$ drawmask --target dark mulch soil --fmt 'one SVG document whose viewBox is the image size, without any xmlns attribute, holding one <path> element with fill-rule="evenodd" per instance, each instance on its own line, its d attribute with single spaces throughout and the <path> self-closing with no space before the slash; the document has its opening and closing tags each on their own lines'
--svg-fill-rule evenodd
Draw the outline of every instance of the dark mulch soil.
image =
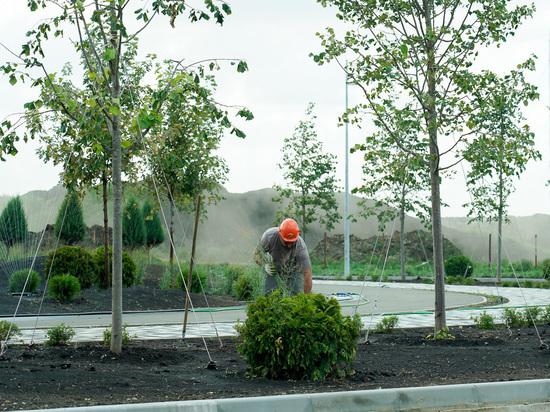
<svg viewBox="0 0 550 412">
<path fill-rule="evenodd" d="M 471 327 L 450 329 L 454 339 L 434 341 L 426 338 L 432 331 L 427 329 L 403 330 L 390 334 L 369 334 L 369 344 L 360 343 L 353 367 L 355 372 L 344 379 L 309 382 L 305 381 L 276 381 L 250 377 L 248 366 L 236 349 L 236 339 L 207 340 L 207 351 L 202 341 L 136 341 L 124 346 L 121 354 L 114 354 L 105 346 L 98 343 L 82 343 L 59 347 L 10 345 L 0 360 L 0 410 L 36 409 L 96 405 L 289 394 L 435 385 L 548 378 L 550 363 L 550 349 L 540 349 L 540 340 L 534 328 L 483 330 Z M 182 309 L 186 303 L 183 291 L 163 291 L 157 286 L 161 268 L 151 267 L 142 286 L 124 289 L 124 310 Z M 41 313 L 66 313 L 110 311 L 111 291 L 86 290 L 72 303 L 60 303 L 51 298 L 44 299 Z M 18 299 L 3 292 L 0 296 L 0 315 L 12 316 Z M 35 314 L 40 303 L 39 297 L 24 297 L 18 314 Z M 209 306 L 229 306 L 243 304 L 230 297 L 209 296 Z M 550 340 L 550 325 L 538 326 L 538 332 L 544 341 Z M 192 296 L 194 306 L 200 307 L 205 305 L 203 296 Z M 207 367 L 212 360 L 216 368 Z M 0 290 L 7 290 L 0 284 Z"/>
<path fill-rule="evenodd" d="M 7 410 L 67 407 L 90 405 L 188 400 L 356 390 L 547 378 L 550 365 L 550 350 L 540 348 L 540 342 L 533 328 L 483 331 L 475 328 L 450 328 L 454 339 L 433 341 L 426 338 L 431 331 L 426 329 L 400 331 L 390 334 L 373 334 L 369 336 L 370 344 L 359 343 L 353 374 L 344 379 L 319 381 L 277 381 L 249 377 L 247 364 L 237 352 L 235 339 L 224 338 L 222 347 L 217 339 L 207 341 L 208 353 L 201 341 L 140 341 L 124 346 L 121 354 L 116 355 L 100 344 L 81 344 L 59 347 L 36 347 L 10 346 L 6 354 L 0 358 L 0 409 Z M 541 326 L 539 331 L 544 339 L 549 338 L 550 326 Z M 207 368 L 211 360 L 215 363 L 215 369 Z"/>
<path fill-rule="evenodd" d="M 40 309 L 40 314 L 110 312 L 112 299 L 111 290 L 99 290 L 95 286 L 84 290 L 71 302 L 60 302 L 49 296 L 43 296 L 40 290 L 31 296 L 13 296 L 7 292 L 8 288 L 7 278 L 0 275 L 0 316 L 12 316 L 17 308 L 17 315 L 36 315 Z M 123 311 L 138 311 L 180 309 L 185 308 L 186 295 L 185 291 L 173 289 L 167 290 L 160 289 L 160 282 L 164 269 L 162 265 L 148 265 L 147 272 L 141 285 L 122 289 Z M 209 295 L 205 296 L 201 294 L 191 294 L 191 299 L 195 308 L 209 307 L 223 307 L 244 305 L 231 296 Z"/>
</svg>

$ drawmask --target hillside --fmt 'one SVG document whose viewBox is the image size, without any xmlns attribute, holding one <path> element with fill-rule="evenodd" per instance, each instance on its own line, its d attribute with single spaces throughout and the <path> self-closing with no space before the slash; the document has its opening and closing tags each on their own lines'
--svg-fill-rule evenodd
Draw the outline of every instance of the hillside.
<svg viewBox="0 0 550 412">
<path fill-rule="evenodd" d="M 208 218 L 199 224 L 197 243 L 197 257 L 199 261 L 251 263 L 251 256 L 254 246 L 265 229 L 272 226 L 278 205 L 270 200 L 276 193 L 271 189 L 263 189 L 244 193 L 235 193 L 223 192 L 224 199 L 217 205 L 208 206 Z M 512 262 L 523 258 L 533 261 L 536 254 L 539 261 L 550 256 L 550 234 L 542 228 L 550 228 L 550 215 L 539 214 L 526 217 L 510 217 L 511 223 L 504 226 L 503 243 L 503 256 L 509 256 Z M 479 261 L 488 261 L 489 235 L 491 234 L 491 248 L 494 262 L 497 248 L 497 237 L 496 224 L 468 224 L 468 218 L 444 218 L 444 236 L 466 254 Z M 47 223 L 54 223 L 65 192 L 63 188 L 55 187 L 48 191 L 32 191 L 21 196 L 25 207 L 30 231 L 41 232 Z M 377 223 L 375 217 L 365 220 L 358 217 L 358 197 L 350 195 L 350 213 L 357 217 L 357 222 L 350 222 L 350 233 L 360 239 L 367 239 L 377 234 Z M 189 251 L 193 225 L 193 216 L 180 213 L 176 221 L 175 243 L 180 246 L 182 251 Z M 93 192 L 89 192 L 83 204 L 86 224 L 90 226 L 103 224 L 103 215 L 101 207 L 101 199 Z M 306 243 L 311 250 L 324 239 L 324 231 L 317 225 L 313 225 L 305 236 Z M 411 232 L 422 228 L 418 219 L 407 217 L 405 225 L 405 232 Z M 344 194 L 340 192 L 337 196 L 340 206 L 339 214 L 344 215 Z M 341 222 L 328 236 L 344 233 L 344 224 Z M 0 211 L 4 208 L 9 198 L 0 196 Z M 156 252 L 162 257 L 166 256 L 167 243 Z M 113 212 L 109 203 L 109 213 Z"/>
</svg>

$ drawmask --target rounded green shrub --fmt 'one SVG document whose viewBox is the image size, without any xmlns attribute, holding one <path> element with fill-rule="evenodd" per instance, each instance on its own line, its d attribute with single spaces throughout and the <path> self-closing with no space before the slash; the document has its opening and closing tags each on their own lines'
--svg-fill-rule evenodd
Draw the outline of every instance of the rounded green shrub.
<svg viewBox="0 0 550 412">
<path fill-rule="evenodd" d="M 199 268 L 195 267 L 194 268 L 191 281 L 190 293 L 200 293 L 207 289 L 207 276 L 204 271 Z M 183 277 L 182 276 L 182 272 L 175 273 L 175 284 L 177 289 L 186 291 L 183 280 L 184 276 L 187 283 L 189 270 L 188 268 L 185 270 L 183 270 Z"/>
<path fill-rule="evenodd" d="M 55 346 L 64 345 L 68 344 L 70 340 L 74 337 L 75 331 L 73 328 L 62 323 L 62 324 L 55 326 L 51 328 L 46 331 L 46 340 L 44 343 L 49 346 Z"/>
<path fill-rule="evenodd" d="M 81 290 L 81 286 L 78 278 L 68 274 L 59 276 L 55 276 L 50 280 L 49 285 L 48 294 L 52 296 L 61 301 L 68 301 L 73 300 L 80 291 Z"/>
<path fill-rule="evenodd" d="M 237 346 L 238 352 L 244 356 L 252 374 L 272 379 L 315 380 L 342 377 L 349 373 L 356 351 L 361 323 L 359 315 L 352 317 L 342 315 L 340 306 L 337 300 L 327 297 L 322 294 L 302 294 L 292 297 L 284 297 L 277 291 L 266 297 L 259 297 L 256 302 L 249 304 L 247 308 L 247 320 L 236 327 L 242 340 Z"/>
<path fill-rule="evenodd" d="M 11 274 L 9 279 L 8 290 L 15 293 L 32 293 L 37 290 L 41 280 L 40 276 L 35 270 L 31 270 L 29 274 L 29 269 L 22 269 Z"/>
<path fill-rule="evenodd" d="M 473 265 L 471 261 L 467 256 L 461 255 L 456 255 L 449 258 L 445 261 L 445 272 L 447 276 L 454 276 L 467 277 L 473 275 Z"/>
<path fill-rule="evenodd" d="M 51 252 L 45 262 L 45 270 L 48 274 L 51 267 L 50 277 L 60 276 L 68 274 L 76 277 L 79 281 L 81 288 L 89 288 L 92 284 L 93 277 L 97 269 L 91 254 L 81 247 L 73 246 L 66 246 L 58 248 L 56 251 Z"/>
<path fill-rule="evenodd" d="M 137 275 L 137 266 L 128 253 L 123 251 L 122 254 L 122 282 L 124 287 L 130 287 L 135 283 Z M 101 246 L 96 249 L 93 255 L 93 259 L 95 263 L 96 269 L 93 278 L 93 283 L 99 287 L 102 288 L 104 284 L 103 279 L 105 268 L 105 258 L 104 254 L 105 250 L 104 246 Z M 109 247 L 109 267 L 112 268 L 112 247 Z M 110 283 L 112 286 L 112 273 L 111 272 Z"/>
</svg>

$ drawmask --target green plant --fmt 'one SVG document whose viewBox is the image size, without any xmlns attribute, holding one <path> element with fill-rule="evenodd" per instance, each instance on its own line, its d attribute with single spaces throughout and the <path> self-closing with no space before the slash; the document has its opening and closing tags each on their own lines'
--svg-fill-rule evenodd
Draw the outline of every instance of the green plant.
<svg viewBox="0 0 550 412">
<path fill-rule="evenodd" d="M 446 281 L 445 283 L 450 285 L 455 284 L 461 284 L 461 280 L 462 278 L 458 276 L 447 276 Z"/>
<path fill-rule="evenodd" d="M 399 317 L 397 316 L 389 316 L 391 317 L 386 317 L 382 318 L 380 322 L 375 325 L 375 332 L 378 333 L 389 333 L 393 332 L 397 325 L 399 321 Z"/>
<path fill-rule="evenodd" d="M 10 292 L 21 293 L 32 293 L 37 290 L 41 280 L 40 275 L 36 271 L 27 269 L 23 269 L 15 272 L 11 274 L 9 280 L 8 289 Z"/>
<path fill-rule="evenodd" d="M 81 247 L 73 246 L 63 246 L 51 252 L 45 262 L 45 272 L 52 277 L 68 274 L 74 276 L 79 280 L 81 288 L 87 288 L 91 286 L 93 277 L 97 271 L 97 267 L 91 254 Z"/>
<path fill-rule="evenodd" d="M 469 277 L 462 279 L 461 285 L 467 285 L 471 286 L 474 285 L 474 281 L 473 277 Z"/>
<path fill-rule="evenodd" d="M 127 249 L 132 250 L 146 245 L 146 236 L 145 221 L 143 217 L 139 203 L 134 197 L 130 197 L 126 203 L 122 216 L 122 232 L 123 244 Z"/>
<path fill-rule="evenodd" d="M 141 211 L 142 216 L 144 220 L 145 236 L 145 246 L 147 250 L 148 255 L 151 248 L 155 247 L 163 243 L 165 238 L 163 227 L 162 223 L 157 212 L 153 208 L 150 202 L 146 200 L 143 205 Z"/>
<path fill-rule="evenodd" d="M 523 287 L 528 288 L 533 288 L 534 285 L 532 280 L 525 280 L 523 284 Z"/>
<path fill-rule="evenodd" d="M 435 281 L 431 278 L 423 277 L 422 279 L 422 283 L 425 284 L 433 284 L 434 282 Z"/>
<path fill-rule="evenodd" d="M 225 294 L 230 294 L 233 290 L 233 286 L 236 280 L 242 275 L 246 273 L 246 271 L 244 267 L 232 265 L 227 265 L 223 271 L 223 278 L 224 280 L 222 285 L 221 292 Z"/>
<path fill-rule="evenodd" d="M 128 253 L 123 251 L 122 254 L 122 282 L 124 287 L 130 287 L 136 282 L 137 266 Z M 93 278 L 94 284 L 101 288 L 103 287 L 103 279 L 105 267 L 105 255 L 104 257 L 105 250 L 104 246 L 100 246 L 95 251 L 93 255 L 93 260 L 94 260 L 96 269 Z M 109 250 L 109 264 L 112 268 L 112 248 L 110 245 Z M 112 286 L 112 274 L 110 281 Z"/>
<path fill-rule="evenodd" d="M 143 285 L 143 280 L 145 276 L 149 260 L 145 251 L 138 249 L 132 251 L 130 256 L 136 265 L 136 275 L 135 279 L 134 284 L 139 285 Z"/>
<path fill-rule="evenodd" d="M 68 245 L 72 245 L 84 239 L 87 233 L 87 229 L 84 222 L 83 213 L 81 202 L 77 194 L 73 193 L 69 193 L 64 199 L 59 209 L 57 218 L 54 227 L 54 236 L 58 237 Z"/>
<path fill-rule="evenodd" d="M 65 345 L 73 338 L 75 334 L 75 330 L 73 328 L 62 323 L 62 324 L 53 327 L 47 330 L 46 333 L 47 340 L 44 343 L 49 346 L 54 346 Z"/>
<path fill-rule="evenodd" d="M 534 264 L 531 260 L 527 259 L 521 259 L 520 261 L 516 262 L 512 262 L 511 267 L 516 271 L 522 273 L 533 270 L 534 268 Z"/>
<path fill-rule="evenodd" d="M 130 335 L 127 331 L 126 329 L 128 325 L 124 323 L 123 327 L 122 336 L 122 342 L 123 344 L 127 344 L 131 343 L 131 340 L 136 338 L 139 336 L 136 334 Z M 103 341 L 104 345 L 110 345 L 111 343 L 112 332 L 111 331 L 111 325 L 109 325 L 108 328 L 103 331 Z"/>
<path fill-rule="evenodd" d="M 242 301 L 248 301 L 253 300 L 257 297 L 263 295 L 263 281 L 261 273 L 259 270 L 249 270 L 244 273 L 238 277 L 232 286 L 232 290 L 233 294 L 237 300 Z"/>
<path fill-rule="evenodd" d="M 189 292 L 192 293 L 203 293 L 203 288 L 206 292 L 208 286 L 207 281 L 207 275 L 202 268 L 195 266 L 192 273 L 191 284 Z M 175 288 L 182 290 L 186 290 L 183 280 L 184 277 L 187 284 L 189 269 L 188 267 L 179 272 L 174 274 L 175 280 Z M 189 287 L 189 285 L 186 286 Z"/>
<path fill-rule="evenodd" d="M 433 335 L 429 334 L 426 338 L 426 339 L 433 340 L 450 340 L 455 339 L 455 337 L 449 333 L 449 329 L 448 327 L 444 327 Z"/>
<path fill-rule="evenodd" d="M 461 255 L 456 255 L 447 259 L 444 264 L 446 276 L 456 276 L 465 277 L 472 276 L 473 272 L 473 265 L 471 261 L 467 256 Z"/>
<path fill-rule="evenodd" d="M 163 290 L 167 290 L 171 289 L 174 282 L 174 277 L 172 273 L 174 271 L 168 266 L 164 268 L 163 274 L 161 280 L 160 278 L 159 287 Z"/>
<path fill-rule="evenodd" d="M 547 258 L 543 260 L 540 265 L 542 272 L 543 278 L 549 280 L 550 280 L 550 258 Z"/>
<path fill-rule="evenodd" d="M 541 313 L 541 317 L 540 319 L 541 323 L 550 323 L 550 306 L 545 306 Z"/>
<path fill-rule="evenodd" d="M 23 242 L 28 237 L 28 226 L 21 198 L 18 195 L 9 201 L 0 215 L 0 238 L 6 248 L 6 260 L 9 255 L 10 248 L 19 243 Z"/>
<path fill-rule="evenodd" d="M 81 287 L 79 280 L 75 277 L 68 274 L 59 276 L 55 276 L 51 279 L 49 283 L 48 294 L 52 296 L 61 301 L 68 301 L 73 300 L 80 291 Z"/>
<path fill-rule="evenodd" d="M 521 326 L 523 321 L 522 322 L 522 317 L 521 315 L 516 309 L 512 308 L 504 308 L 502 316 L 504 323 L 509 327 Z"/>
<path fill-rule="evenodd" d="M 521 316 L 523 325 L 529 325 L 533 324 L 536 325 L 541 323 L 541 319 L 543 316 L 543 308 L 539 306 L 535 306 L 531 307 L 525 307 Z"/>
<path fill-rule="evenodd" d="M 237 345 L 238 352 L 245 357 L 253 375 L 259 375 L 266 378 L 279 379 L 316 380 L 331 377 L 344 377 L 349 370 L 356 351 L 361 323 L 359 315 L 352 317 L 342 315 L 340 306 L 336 299 L 330 299 L 321 294 L 302 294 L 292 297 L 283 297 L 279 290 L 266 297 L 259 297 L 256 302 L 249 304 L 247 308 L 247 320 L 235 327 L 243 341 Z"/>
<path fill-rule="evenodd" d="M 471 317 L 471 318 L 475 323 L 478 328 L 483 329 L 494 329 L 495 327 L 495 319 L 493 315 L 489 314 L 485 311 L 483 311 L 480 315 L 475 317 Z"/>
<path fill-rule="evenodd" d="M 511 285 L 509 281 L 503 281 L 501 284 L 502 287 L 510 287 Z"/>
<path fill-rule="evenodd" d="M 377 282 L 380 278 L 380 275 L 378 274 L 371 274 L 371 279 L 373 282 Z"/>
<path fill-rule="evenodd" d="M 1 321 L 0 322 L 0 341 L 2 342 L 6 342 L 10 340 L 11 338 L 15 338 L 22 335 L 22 334 L 18 326 L 15 324 L 5 320 Z"/>
</svg>

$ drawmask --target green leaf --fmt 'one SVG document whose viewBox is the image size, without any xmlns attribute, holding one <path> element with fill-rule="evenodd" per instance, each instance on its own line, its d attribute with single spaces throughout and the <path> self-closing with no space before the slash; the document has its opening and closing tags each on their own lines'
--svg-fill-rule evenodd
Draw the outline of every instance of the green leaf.
<svg viewBox="0 0 550 412">
<path fill-rule="evenodd" d="M 109 113 L 113 115 L 118 116 L 120 112 L 119 108 L 116 106 L 110 106 L 109 109 Z"/>
</svg>

